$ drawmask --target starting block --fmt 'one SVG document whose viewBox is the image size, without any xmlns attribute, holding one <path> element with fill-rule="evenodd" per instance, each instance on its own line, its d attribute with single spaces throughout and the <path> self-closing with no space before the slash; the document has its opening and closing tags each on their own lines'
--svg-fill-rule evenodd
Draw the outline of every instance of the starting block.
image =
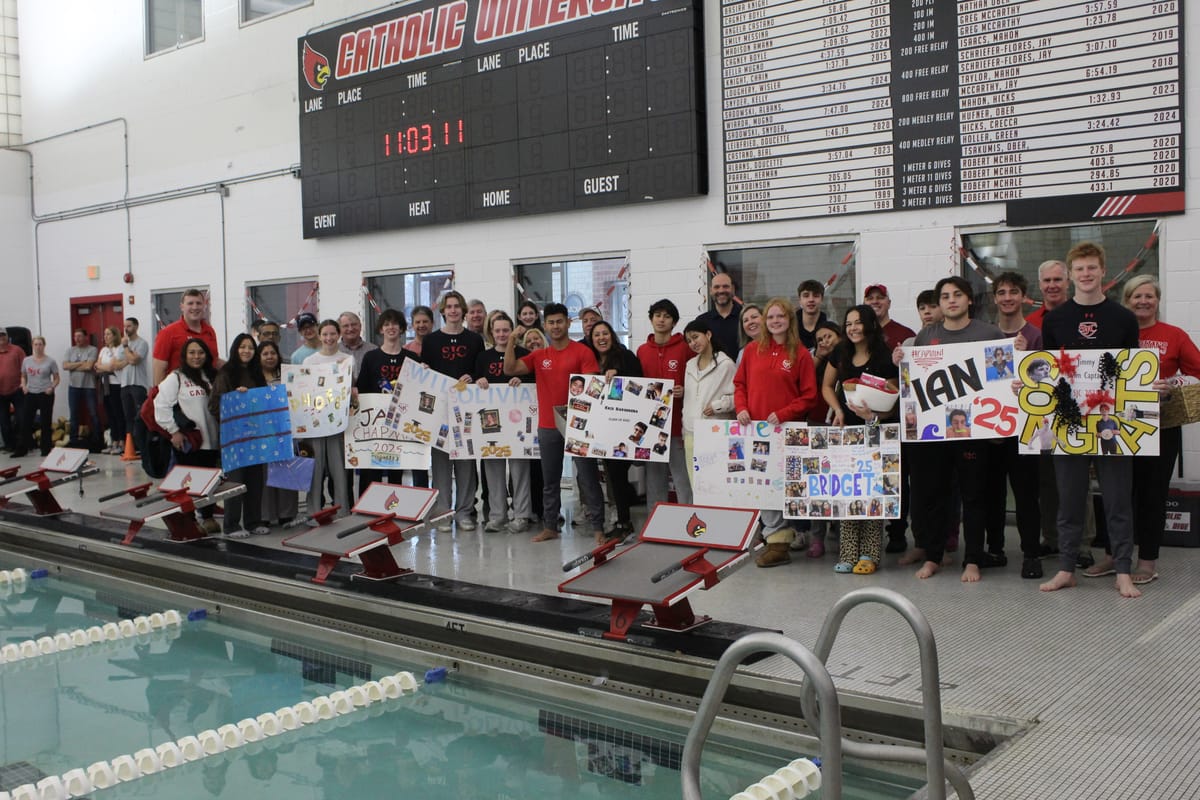
<svg viewBox="0 0 1200 800">
<path fill-rule="evenodd" d="M 95 463 L 88 461 L 89 451 L 85 449 L 57 447 L 51 450 L 36 469 L 23 475 L 17 475 L 19 467 L 9 467 L 0 473 L 0 509 L 16 498 L 23 495 L 28 495 L 37 515 L 51 515 L 63 513 L 64 509 L 60 506 L 51 490 L 54 487 L 74 481 L 80 481 L 80 491 L 82 495 L 82 477 L 98 473 L 99 469 Z"/>
<path fill-rule="evenodd" d="M 592 562 L 589 569 L 559 585 L 559 592 L 611 599 L 610 629 L 601 635 L 605 638 L 624 642 L 643 605 L 651 605 L 654 617 L 643 626 L 678 632 L 688 631 L 710 621 L 711 617 L 694 615 L 687 596 L 697 589 L 709 589 L 748 562 L 750 540 L 757 526 L 759 511 L 753 510 L 658 503 L 640 532 L 637 543 L 614 553 L 617 542 L 610 542 L 565 565 L 564 572 Z"/>
<path fill-rule="evenodd" d="M 104 502 L 127 496 L 131 499 L 108 508 L 102 508 L 99 513 L 103 517 L 127 522 L 129 527 L 120 544 L 129 545 L 147 522 L 162 518 L 168 530 L 167 542 L 192 542 L 208 536 L 195 517 L 194 511 L 245 493 L 246 489 L 243 484 L 222 480 L 221 469 L 178 465 L 170 470 L 155 492 L 151 492 L 152 483 L 143 484 L 99 498 Z"/>
<path fill-rule="evenodd" d="M 313 582 L 323 584 L 340 559 L 358 556 L 364 569 L 351 577 L 369 580 L 387 580 L 411 573 L 411 569 L 399 567 L 389 548 L 411 536 L 427 524 L 426 517 L 439 494 L 433 489 L 373 482 L 361 496 L 349 515 L 337 518 L 338 506 L 324 509 L 311 516 L 320 524 L 315 528 L 284 540 L 285 546 L 317 553 L 320 558 Z"/>
</svg>

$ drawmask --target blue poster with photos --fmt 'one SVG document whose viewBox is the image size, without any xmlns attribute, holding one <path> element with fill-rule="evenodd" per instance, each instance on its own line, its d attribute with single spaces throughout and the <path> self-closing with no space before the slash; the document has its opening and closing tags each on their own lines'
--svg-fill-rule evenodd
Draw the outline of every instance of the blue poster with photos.
<svg viewBox="0 0 1200 800">
<path fill-rule="evenodd" d="M 222 469 L 226 472 L 250 465 L 269 463 L 290 459 L 293 455 L 291 423 L 286 390 L 282 383 L 273 386 L 250 389 L 244 392 L 233 391 L 222 395 L 220 405 L 220 430 Z"/>
</svg>

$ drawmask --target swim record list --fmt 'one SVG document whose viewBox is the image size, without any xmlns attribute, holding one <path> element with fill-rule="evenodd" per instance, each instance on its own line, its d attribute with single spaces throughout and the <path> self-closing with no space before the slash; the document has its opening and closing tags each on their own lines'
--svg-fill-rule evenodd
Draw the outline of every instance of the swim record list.
<svg viewBox="0 0 1200 800">
<path fill-rule="evenodd" d="M 1137 0 L 1065 1 L 943 0 L 722 0 L 722 103 L 727 223 L 737 223 L 1079 195 L 1115 196 L 1143 192 L 1182 192 L 1182 2 Z"/>
</svg>

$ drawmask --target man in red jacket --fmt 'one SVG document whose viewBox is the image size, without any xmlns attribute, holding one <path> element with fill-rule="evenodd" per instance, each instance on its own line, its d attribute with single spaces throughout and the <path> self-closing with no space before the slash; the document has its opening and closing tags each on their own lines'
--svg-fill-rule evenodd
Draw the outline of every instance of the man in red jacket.
<svg viewBox="0 0 1200 800">
<path fill-rule="evenodd" d="M 649 317 L 653 332 L 644 344 L 638 348 L 637 355 L 645 378 L 670 379 L 674 381 L 669 452 L 669 462 L 646 462 L 646 497 L 648 510 L 652 511 L 656 503 L 668 501 L 667 475 L 669 470 L 674 483 L 678 502 L 690 505 L 693 501 L 690 476 L 691 465 L 687 462 L 681 431 L 683 394 L 686 363 L 694 355 L 681 334 L 672 332 L 679 319 L 679 312 L 674 303 L 667 299 L 661 299 L 650 306 Z"/>
</svg>

